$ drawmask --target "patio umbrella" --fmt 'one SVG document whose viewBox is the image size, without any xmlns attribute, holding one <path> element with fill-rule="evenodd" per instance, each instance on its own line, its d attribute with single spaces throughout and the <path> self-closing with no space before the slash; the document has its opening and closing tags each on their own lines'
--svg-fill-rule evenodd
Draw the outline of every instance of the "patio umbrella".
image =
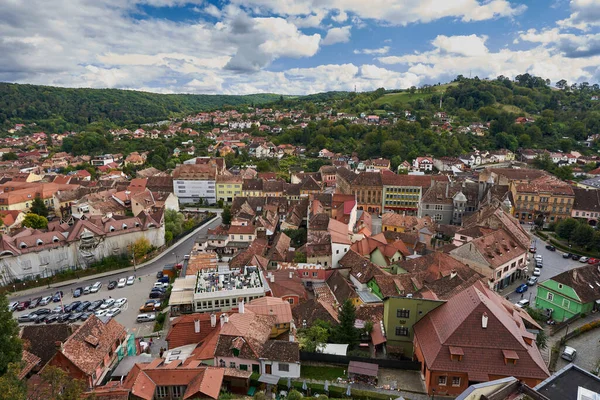
<svg viewBox="0 0 600 400">
<path fill-rule="evenodd" d="M 328 392 L 329 390 L 329 384 L 328 380 L 325 380 L 324 387 L 324 391 Z"/>
<path fill-rule="evenodd" d="M 346 396 L 351 397 L 351 384 L 349 384 L 346 391 Z"/>
<path fill-rule="evenodd" d="M 288 391 L 291 387 L 291 379 L 292 378 L 288 377 L 287 381 L 287 385 Z"/>
<path fill-rule="evenodd" d="M 303 381 L 302 390 L 306 391 L 308 388 L 306 382 L 306 380 Z"/>
</svg>

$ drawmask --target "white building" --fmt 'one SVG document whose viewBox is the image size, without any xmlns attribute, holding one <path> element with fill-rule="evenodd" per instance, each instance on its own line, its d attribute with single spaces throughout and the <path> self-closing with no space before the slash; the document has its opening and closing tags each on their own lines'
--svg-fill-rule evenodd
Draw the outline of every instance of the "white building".
<svg viewBox="0 0 600 400">
<path fill-rule="evenodd" d="M 180 203 L 197 203 L 203 200 L 208 202 L 208 204 L 216 204 L 216 180 L 217 170 L 215 166 L 208 164 L 184 164 L 177 167 L 173 172 L 173 191 L 179 199 Z"/>
</svg>

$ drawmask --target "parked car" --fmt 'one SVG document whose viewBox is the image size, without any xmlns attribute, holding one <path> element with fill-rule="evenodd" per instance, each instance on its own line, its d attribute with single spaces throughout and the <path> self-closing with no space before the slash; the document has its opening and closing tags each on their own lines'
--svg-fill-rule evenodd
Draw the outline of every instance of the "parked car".
<svg viewBox="0 0 600 400">
<path fill-rule="evenodd" d="M 49 314 L 45 320 L 45 323 L 48 324 L 52 323 L 57 321 L 59 317 L 59 314 Z"/>
<path fill-rule="evenodd" d="M 561 358 L 571 362 L 575 360 L 577 352 L 575 348 L 569 346 L 565 346 L 565 348 L 562 353 L 561 356 Z"/>
<path fill-rule="evenodd" d="M 546 245 L 546 249 L 548 249 L 550 251 L 556 251 L 556 250 L 555 246 L 548 244 Z"/>
<path fill-rule="evenodd" d="M 542 260 L 536 260 L 536 265 L 534 265 L 538 268 L 543 268 L 543 264 Z"/>
<path fill-rule="evenodd" d="M 63 292 L 61 291 L 57 291 L 53 296 L 52 301 L 55 302 L 60 302 L 63 295 Z"/>
<path fill-rule="evenodd" d="M 73 302 L 64 307 L 64 311 L 69 313 L 75 310 L 81 303 L 80 301 L 77 301 Z"/>
<path fill-rule="evenodd" d="M 117 286 L 118 288 L 122 288 L 126 286 L 126 284 L 127 280 L 124 278 L 120 278 L 122 279 L 119 279 Z"/>
<path fill-rule="evenodd" d="M 106 314 L 107 317 L 114 317 L 121 312 L 121 309 L 117 307 L 116 307 L 109 309 Z"/>
<path fill-rule="evenodd" d="M 57 315 L 62 313 L 63 311 L 63 306 L 58 306 L 53 309 L 52 309 L 51 313 L 53 314 L 57 314 Z"/>
<path fill-rule="evenodd" d="M 77 287 L 73 292 L 73 297 L 76 298 L 80 297 L 83 293 L 83 288 L 81 287 Z"/>
<path fill-rule="evenodd" d="M 86 295 L 91 293 L 91 286 L 86 286 L 83 291 L 83 294 L 87 294 Z"/>
<path fill-rule="evenodd" d="M 169 283 L 156 282 L 153 287 L 154 288 L 167 288 L 169 287 Z"/>
<path fill-rule="evenodd" d="M 156 318 L 157 317 L 153 314 L 139 314 L 136 319 L 136 321 L 141 323 L 146 322 L 150 322 L 155 320 Z"/>
<path fill-rule="evenodd" d="M 543 260 L 543 256 L 540 254 L 536 254 L 534 258 L 536 261 L 538 260 L 542 261 L 540 260 Z"/>
<path fill-rule="evenodd" d="M 77 321 L 81 317 L 83 313 L 81 312 L 76 312 L 72 314 L 71 314 L 69 318 L 68 317 L 68 321 L 73 322 Z"/>
<path fill-rule="evenodd" d="M 105 316 L 108 310 L 104 309 L 100 310 L 97 310 L 95 313 L 96 316 L 98 317 Z"/>
<path fill-rule="evenodd" d="M 18 305 L 19 305 L 19 302 L 11 302 L 8 307 L 9 311 L 12 312 L 16 310 Z"/>
<path fill-rule="evenodd" d="M 87 311 L 92 312 L 96 311 L 102 305 L 104 301 L 105 300 L 101 299 L 99 300 L 93 301 L 87 309 Z"/>
<path fill-rule="evenodd" d="M 31 302 L 30 300 L 24 300 L 26 301 L 19 302 L 19 303 L 16 308 L 17 311 L 22 311 L 28 308 Z"/>
<path fill-rule="evenodd" d="M 83 313 L 82 314 L 79 319 L 82 321 L 85 321 L 94 313 L 92 312 L 87 311 Z"/>
<path fill-rule="evenodd" d="M 515 304 L 515 305 L 520 308 L 524 308 L 529 305 L 530 301 L 527 299 L 522 299 Z"/>
<path fill-rule="evenodd" d="M 158 279 L 163 277 L 164 276 L 163 271 L 158 271 L 156 275 L 157 280 Z"/>
<path fill-rule="evenodd" d="M 62 315 L 61 313 L 57 319 L 57 322 L 61 323 L 65 322 L 70 318 L 71 314 L 69 313 L 63 313 Z"/>
<path fill-rule="evenodd" d="M 531 276 L 527 282 L 527 285 L 532 286 L 534 286 L 538 281 L 538 277 L 534 276 Z"/>
<path fill-rule="evenodd" d="M 40 306 L 45 306 L 49 304 L 52 300 L 52 296 L 46 296 L 42 298 L 39 303 Z"/>
<path fill-rule="evenodd" d="M 149 295 L 149 298 L 152 299 L 159 299 L 163 297 L 164 297 L 165 294 L 163 292 L 157 291 L 151 291 Z"/>
<path fill-rule="evenodd" d="M 87 310 L 87 309 L 91 304 L 91 302 L 87 301 L 83 301 L 75 310 L 75 312 L 83 312 Z"/>
<path fill-rule="evenodd" d="M 121 299 L 117 299 L 114 303 L 114 307 L 122 308 L 127 302 L 127 298 L 119 298 Z"/>
<path fill-rule="evenodd" d="M 46 318 L 50 316 L 52 314 L 38 314 L 33 318 L 33 322 L 36 324 L 40 324 L 43 322 L 45 322 Z"/>
<path fill-rule="evenodd" d="M 113 290 L 117 285 L 117 281 L 110 281 L 107 287 L 108 290 Z"/>
<path fill-rule="evenodd" d="M 126 285 L 133 285 L 135 281 L 135 276 L 131 275 L 133 276 L 129 276 L 126 281 Z"/>
<path fill-rule="evenodd" d="M 148 300 L 144 305 L 140 307 L 139 311 L 143 313 L 156 311 L 160 309 L 160 305 L 161 305 L 160 301 L 156 300 Z"/>
<path fill-rule="evenodd" d="M 92 293 L 97 293 L 100 289 L 102 287 L 102 283 L 98 281 L 99 282 L 95 282 L 92 286 L 90 290 L 91 292 Z"/>
<path fill-rule="evenodd" d="M 533 272 L 533 276 L 540 276 L 541 274 L 541 270 L 538 268 L 534 268 Z"/>
<path fill-rule="evenodd" d="M 571 257 L 573 260 L 577 261 L 582 257 L 576 254 L 573 254 Z"/>
<path fill-rule="evenodd" d="M 25 314 L 20 315 L 17 320 L 18 320 L 19 323 L 29 322 L 33 320 L 37 314 L 34 310 L 33 312 Z"/>
<path fill-rule="evenodd" d="M 163 277 L 158 279 L 157 282 L 164 283 L 168 283 L 170 282 L 170 278 L 167 276 L 163 276 Z"/>
<path fill-rule="evenodd" d="M 526 284 L 520 284 L 516 289 L 516 293 L 523 293 L 527 291 L 528 289 L 528 285 Z"/>
<path fill-rule="evenodd" d="M 587 263 L 589 261 L 589 257 L 584 256 L 580 258 L 579 261 L 579 262 L 583 263 Z"/>
<path fill-rule="evenodd" d="M 99 307 L 102 309 L 108 309 L 113 306 L 114 302 L 115 304 L 115 299 L 110 298 L 103 301 L 105 302 Z"/>
<path fill-rule="evenodd" d="M 533 246 L 529 248 L 529 252 L 532 253 L 536 253 L 536 248 Z"/>
<path fill-rule="evenodd" d="M 37 297 L 33 299 L 32 299 L 28 307 L 30 309 L 32 309 L 38 306 L 41 300 L 41 297 Z"/>
<path fill-rule="evenodd" d="M 563 258 L 568 259 L 572 257 L 572 254 L 570 253 L 563 253 L 562 256 Z"/>
</svg>

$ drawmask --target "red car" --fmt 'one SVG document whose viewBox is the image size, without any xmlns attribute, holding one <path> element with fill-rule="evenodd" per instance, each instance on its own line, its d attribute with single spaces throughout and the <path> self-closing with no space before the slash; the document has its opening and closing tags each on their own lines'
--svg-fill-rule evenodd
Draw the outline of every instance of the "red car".
<svg viewBox="0 0 600 400">
<path fill-rule="evenodd" d="M 588 260 L 588 264 L 595 264 L 599 262 L 600 262 L 600 260 L 599 259 L 591 258 Z"/>
</svg>

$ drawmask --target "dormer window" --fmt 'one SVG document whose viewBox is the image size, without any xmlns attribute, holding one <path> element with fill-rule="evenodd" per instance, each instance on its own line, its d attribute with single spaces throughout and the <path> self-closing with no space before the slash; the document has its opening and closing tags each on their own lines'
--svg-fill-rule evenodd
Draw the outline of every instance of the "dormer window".
<svg viewBox="0 0 600 400">
<path fill-rule="evenodd" d="M 38 247 L 39 246 L 40 246 L 44 244 L 44 243 L 41 239 L 37 239 L 36 243 Z"/>
<path fill-rule="evenodd" d="M 128 227 L 126 224 L 122 224 L 122 229 L 126 230 Z"/>
<path fill-rule="evenodd" d="M 110 232 L 114 232 L 115 230 L 116 229 L 112 226 L 110 226 L 109 230 Z"/>
<path fill-rule="evenodd" d="M 23 249 L 27 248 L 27 245 L 23 242 L 21 242 L 19 246 L 22 250 Z"/>
<path fill-rule="evenodd" d="M 517 354 L 514 350 L 502 350 L 505 364 L 511 364 L 516 365 L 517 361 L 519 358 Z"/>
<path fill-rule="evenodd" d="M 464 352 L 462 348 L 460 347 L 453 346 L 449 346 L 449 349 L 452 361 L 462 361 L 463 355 L 464 357 Z"/>
<path fill-rule="evenodd" d="M 55 243 L 59 242 L 59 241 L 58 237 L 54 236 L 53 235 L 52 241 Z"/>
<path fill-rule="evenodd" d="M 135 224 L 135 227 L 139 227 L 140 225 L 137 221 Z"/>
</svg>

